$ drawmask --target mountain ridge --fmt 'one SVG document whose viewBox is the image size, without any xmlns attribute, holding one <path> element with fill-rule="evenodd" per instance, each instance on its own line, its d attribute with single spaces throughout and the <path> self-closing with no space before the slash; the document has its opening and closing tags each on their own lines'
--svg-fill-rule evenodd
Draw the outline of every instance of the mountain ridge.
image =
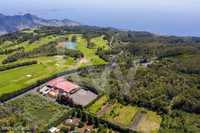
<svg viewBox="0 0 200 133">
<path fill-rule="evenodd" d="M 41 18 L 37 16 L 33 15 L 29 13 L 22 15 L 18 15 L 8 16 L 1 13 L 0 14 L 0 35 L 6 34 L 9 33 L 18 31 L 23 29 L 30 28 L 38 27 L 43 26 L 78 26 L 82 25 L 78 22 L 67 19 L 60 20 L 56 19 L 47 19 Z"/>
</svg>

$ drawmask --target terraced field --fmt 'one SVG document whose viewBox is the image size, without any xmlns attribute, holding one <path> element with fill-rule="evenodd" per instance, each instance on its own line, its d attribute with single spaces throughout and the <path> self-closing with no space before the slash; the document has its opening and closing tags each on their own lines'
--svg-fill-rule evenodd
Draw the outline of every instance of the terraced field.
<svg viewBox="0 0 200 133">
<path fill-rule="evenodd" d="M 134 130 L 136 130 L 140 132 L 149 133 L 157 133 L 159 129 L 161 121 L 161 117 L 154 112 L 150 111 L 146 109 L 135 106 L 127 105 L 126 106 L 121 104 L 116 101 L 110 101 L 109 103 L 108 97 L 104 96 L 100 97 L 95 103 L 88 107 L 87 110 L 91 113 L 96 115 L 99 117 L 114 123 L 123 127 L 128 127 Z"/>
</svg>

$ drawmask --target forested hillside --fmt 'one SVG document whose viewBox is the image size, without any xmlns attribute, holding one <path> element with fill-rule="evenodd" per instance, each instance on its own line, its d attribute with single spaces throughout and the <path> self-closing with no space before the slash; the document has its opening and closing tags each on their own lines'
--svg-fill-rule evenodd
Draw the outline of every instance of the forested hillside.
<svg viewBox="0 0 200 133">
<path fill-rule="evenodd" d="M 24 66 L 38 65 L 50 66 L 56 63 L 57 59 L 52 62 L 45 62 L 47 59 L 50 60 L 56 56 L 62 56 L 61 63 L 64 58 L 68 60 L 63 67 L 49 68 L 49 72 L 56 73 L 71 67 L 83 67 L 91 65 L 105 65 L 105 67 L 97 67 L 88 70 L 86 69 L 80 73 L 73 75 L 67 78 L 84 86 L 91 87 L 103 92 L 108 95 L 110 99 L 117 99 L 120 104 L 127 105 L 129 104 L 147 108 L 157 112 L 162 116 L 162 120 L 160 130 L 161 133 L 196 133 L 200 132 L 200 64 L 200 38 L 196 37 L 159 36 L 146 32 L 122 31 L 111 28 L 104 28 L 84 26 L 78 27 L 42 27 L 38 29 L 19 32 L 5 35 L 0 37 L 0 59 L 1 63 L 0 70 L 2 74 L 13 69 Z M 70 40 L 79 44 L 76 50 L 64 50 L 56 44 L 63 41 Z M 16 84 L 16 89 L 31 82 L 26 81 L 22 85 Z M 80 64 L 78 63 L 83 57 L 86 63 Z M 4 92 L 5 87 L 0 87 L 0 91 Z M 40 79 L 39 76 L 34 79 Z M 9 89 L 13 87 L 7 86 Z"/>
</svg>

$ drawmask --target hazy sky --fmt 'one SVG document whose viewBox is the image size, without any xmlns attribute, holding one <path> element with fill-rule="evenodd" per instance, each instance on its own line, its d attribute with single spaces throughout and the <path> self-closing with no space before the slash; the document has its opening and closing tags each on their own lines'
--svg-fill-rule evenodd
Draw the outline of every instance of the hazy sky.
<svg viewBox="0 0 200 133">
<path fill-rule="evenodd" d="M 84 24 L 92 25 L 105 26 L 110 26 L 127 29 L 138 30 L 145 30 L 157 33 L 165 34 L 186 35 L 196 35 L 200 36 L 200 0 L 0 0 L 0 12 L 2 13 L 11 15 L 16 14 L 30 13 L 35 14 L 42 17 L 49 18 L 56 18 L 60 19 L 67 18 L 75 20 L 80 22 Z"/>
</svg>

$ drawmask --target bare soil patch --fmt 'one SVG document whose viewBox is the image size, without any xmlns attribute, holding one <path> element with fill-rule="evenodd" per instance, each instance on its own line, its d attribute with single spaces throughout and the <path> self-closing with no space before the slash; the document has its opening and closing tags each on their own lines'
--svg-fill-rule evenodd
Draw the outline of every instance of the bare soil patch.
<svg viewBox="0 0 200 133">
<path fill-rule="evenodd" d="M 130 128 L 133 130 L 137 130 L 138 129 L 141 122 L 145 120 L 146 114 L 145 112 L 138 112 L 135 117 L 132 124 L 131 124 Z"/>
<path fill-rule="evenodd" d="M 112 105 L 111 103 L 108 103 L 104 105 L 98 113 L 97 111 L 97 116 L 99 117 L 103 116 L 106 112 L 108 112 L 110 108 Z"/>
</svg>

